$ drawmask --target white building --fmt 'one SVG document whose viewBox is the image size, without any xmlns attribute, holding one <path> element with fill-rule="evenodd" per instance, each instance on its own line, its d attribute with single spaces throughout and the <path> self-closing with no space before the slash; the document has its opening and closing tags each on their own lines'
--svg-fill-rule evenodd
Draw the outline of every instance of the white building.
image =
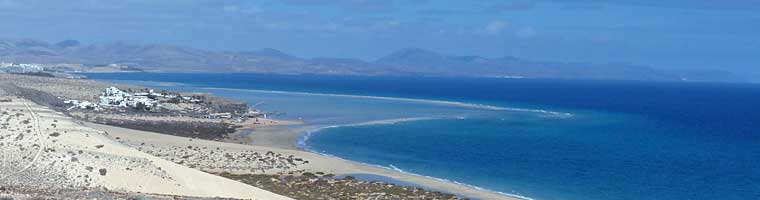
<svg viewBox="0 0 760 200">
<path fill-rule="evenodd" d="M 34 64 L 18 64 L 2 62 L 1 64 L 0 62 L 0 71 L 3 71 L 9 73 L 34 73 L 44 71 L 44 67 Z"/>
<path fill-rule="evenodd" d="M 100 110 L 100 107 L 96 104 L 92 103 L 88 101 L 83 101 L 85 102 L 82 102 L 77 105 L 80 109 L 89 109 Z"/>
<path fill-rule="evenodd" d="M 102 96 L 100 96 L 100 105 L 103 106 L 111 106 L 126 107 L 126 98 L 130 96 L 128 93 L 126 93 L 115 87 L 109 87 L 107 88 L 106 88 Z"/>
<path fill-rule="evenodd" d="M 44 69 L 43 67 L 36 64 L 19 64 L 20 67 L 25 68 L 23 69 L 27 72 L 39 72 L 44 71 Z"/>
<path fill-rule="evenodd" d="M 105 106 L 111 106 L 126 107 L 126 99 L 122 96 L 100 96 L 100 105 Z"/>
<path fill-rule="evenodd" d="M 124 92 L 119 89 L 115 87 L 110 87 L 106 88 L 104 94 L 100 98 L 101 102 L 99 103 L 104 106 L 130 107 L 138 107 L 138 105 L 142 105 L 148 108 L 157 107 L 159 102 L 155 100 L 148 97 L 149 93 L 135 93 L 134 95 Z"/>
<path fill-rule="evenodd" d="M 76 108 L 77 107 L 83 109 L 92 109 L 99 110 L 103 107 L 120 107 L 127 108 L 125 107 L 139 108 L 137 107 L 146 108 L 152 108 L 159 107 L 159 100 L 154 99 L 150 96 L 143 96 L 133 95 L 129 93 L 123 91 L 115 87 L 109 87 L 104 90 L 104 92 L 99 98 L 100 102 L 96 104 L 87 101 L 67 100 L 64 101 L 65 104 L 70 104 L 74 105 L 70 109 Z"/>
<path fill-rule="evenodd" d="M 104 97 L 105 96 L 121 96 L 125 94 L 127 94 L 115 87 L 109 87 L 105 89 Z"/>
<path fill-rule="evenodd" d="M 149 89 L 149 94 L 150 96 L 159 97 L 165 97 L 163 94 L 154 92 L 155 91 L 151 89 L 150 91 Z"/>
<path fill-rule="evenodd" d="M 126 106 L 133 107 L 137 107 L 141 104 L 146 107 L 148 108 L 157 107 L 158 105 L 158 101 L 148 98 L 150 97 L 144 96 L 133 96 L 126 99 Z"/>
</svg>

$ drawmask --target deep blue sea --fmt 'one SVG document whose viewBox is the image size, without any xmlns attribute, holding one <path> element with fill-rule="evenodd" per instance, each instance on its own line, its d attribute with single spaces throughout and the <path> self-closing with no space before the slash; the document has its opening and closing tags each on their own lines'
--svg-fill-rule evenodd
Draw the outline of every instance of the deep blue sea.
<svg viewBox="0 0 760 200">
<path fill-rule="evenodd" d="M 86 74 L 91 78 L 188 91 L 207 92 L 245 100 L 263 110 L 285 112 L 278 118 L 302 119 L 316 129 L 306 133 L 301 145 L 308 150 L 416 174 L 444 179 L 489 190 L 541 199 L 596 200 L 660 199 L 665 200 L 700 199 L 760 199 L 760 85 L 754 84 L 599 81 L 534 80 L 518 79 L 385 77 L 237 74 L 137 74 Z"/>
</svg>

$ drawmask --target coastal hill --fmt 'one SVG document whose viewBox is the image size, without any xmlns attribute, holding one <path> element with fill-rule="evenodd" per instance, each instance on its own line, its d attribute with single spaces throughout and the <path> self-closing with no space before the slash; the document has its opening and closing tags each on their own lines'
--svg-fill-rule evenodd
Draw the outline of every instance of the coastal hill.
<svg viewBox="0 0 760 200">
<path fill-rule="evenodd" d="M 35 40 L 0 40 L 0 61 L 22 63 L 34 63 L 58 66 L 57 70 L 64 71 L 99 72 L 139 71 L 154 72 L 245 72 L 291 74 L 379 75 L 459 76 L 478 77 L 526 78 L 572 79 L 686 81 L 726 81 L 735 82 L 745 80 L 729 72 L 716 70 L 708 71 L 666 71 L 646 66 L 623 64 L 599 64 L 538 61 L 506 56 L 498 58 L 488 58 L 477 56 L 453 56 L 417 48 L 402 49 L 374 61 L 343 58 L 300 58 L 275 49 L 263 49 L 255 51 L 225 52 L 218 52 L 171 45 L 141 44 L 131 44 L 123 42 L 91 44 L 84 44 L 75 40 L 66 40 L 53 44 Z M 119 66 L 112 69 L 103 70 L 103 66 Z"/>
</svg>

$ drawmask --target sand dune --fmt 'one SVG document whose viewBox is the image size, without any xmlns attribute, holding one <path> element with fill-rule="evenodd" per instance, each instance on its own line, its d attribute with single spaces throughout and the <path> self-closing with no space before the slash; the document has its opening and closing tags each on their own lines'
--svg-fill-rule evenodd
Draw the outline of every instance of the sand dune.
<svg viewBox="0 0 760 200">
<path fill-rule="evenodd" d="M 216 197 L 246 199 L 290 199 L 285 197 L 244 184 L 183 166 L 137 150 L 119 142 L 106 132 L 83 126 L 62 115 L 23 99 L 3 97 L 7 100 L 0 103 L 0 147 L 2 151 L 0 169 L 0 184 L 8 186 L 27 186 L 53 189 L 74 188 L 100 188 L 108 190 L 201 197 Z"/>
<path fill-rule="evenodd" d="M 113 137 L 119 137 L 122 143 L 145 152 L 149 152 L 154 155 L 160 155 L 167 160 L 172 160 L 177 163 L 190 164 L 198 169 L 211 172 L 227 172 L 239 174 L 286 174 L 290 172 L 322 172 L 330 174 L 376 174 L 407 182 L 425 186 L 432 189 L 449 192 L 479 199 L 500 199 L 519 200 L 524 198 L 508 196 L 481 190 L 467 186 L 399 172 L 388 169 L 374 167 L 338 158 L 325 156 L 305 151 L 266 146 L 238 144 L 187 138 L 97 124 L 85 123 L 86 126 L 96 129 L 106 131 Z M 307 162 L 294 165 L 288 165 L 286 169 L 281 165 L 264 165 L 266 170 L 260 171 L 260 163 L 255 162 L 225 161 L 223 166 L 218 165 L 214 162 L 202 161 L 205 160 L 220 161 L 219 156 L 231 155 L 236 158 L 248 154 L 266 155 L 268 152 L 272 152 L 271 156 L 267 157 L 263 163 L 276 163 L 291 157 L 301 159 Z M 263 135 L 279 135 L 286 138 L 290 138 L 292 134 L 298 134 L 296 130 L 284 128 L 280 129 L 273 128 L 259 129 L 256 134 Z M 190 149 L 188 148 L 205 150 L 193 152 L 194 156 L 185 158 L 182 149 Z M 285 143 L 279 146 L 287 146 Z M 184 153 L 192 152 L 187 150 Z"/>
<path fill-rule="evenodd" d="M 247 174 L 296 175 L 305 173 L 344 174 L 375 174 L 424 186 L 430 189 L 480 199 L 520 199 L 449 182 L 405 173 L 299 150 L 294 146 L 302 130 L 281 125 L 297 123 L 263 119 L 259 124 L 244 127 L 254 129 L 252 134 L 235 134 L 232 140 L 225 142 L 209 141 L 75 121 L 61 114 L 19 98 L 13 98 L 11 102 L 1 101 L 8 95 L 0 88 L 0 112 L 8 112 L 0 115 L 0 171 L 0 186 L 37 186 L 54 189 L 88 188 L 97 190 L 130 192 L 199 197 L 223 197 L 249 199 L 286 199 L 281 196 L 247 185 L 203 172 L 226 172 L 243 175 Z M 106 83 L 92 81 L 57 79 L 21 76 L 0 75 L 0 85 L 9 84 L 32 88 L 45 92 L 52 102 L 58 102 L 57 96 L 72 98 L 93 98 Z M 46 102 L 34 99 L 42 104 Z M 30 94 L 29 98 L 38 97 Z M 288 191 L 284 193 L 304 191 Z"/>
</svg>

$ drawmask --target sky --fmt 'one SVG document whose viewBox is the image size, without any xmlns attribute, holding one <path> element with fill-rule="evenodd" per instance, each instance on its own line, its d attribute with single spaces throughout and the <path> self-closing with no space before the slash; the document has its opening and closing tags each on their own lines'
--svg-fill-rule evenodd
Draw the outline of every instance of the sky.
<svg viewBox="0 0 760 200">
<path fill-rule="evenodd" d="M 122 41 L 126 42 L 171 44 L 218 51 L 239 51 L 274 48 L 302 57 L 338 57 L 374 60 L 402 48 L 417 47 L 454 55 L 478 55 L 488 57 L 512 56 L 545 61 L 634 64 L 671 70 L 716 69 L 734 72 L 760 81 L 760 0 L 289 0 L 123 0 L 115 1 L 93 0 L 0 0 L 0 37 L 37 39 L 52 42 L 69 39 L 90 43 Z"/>
</svg>

